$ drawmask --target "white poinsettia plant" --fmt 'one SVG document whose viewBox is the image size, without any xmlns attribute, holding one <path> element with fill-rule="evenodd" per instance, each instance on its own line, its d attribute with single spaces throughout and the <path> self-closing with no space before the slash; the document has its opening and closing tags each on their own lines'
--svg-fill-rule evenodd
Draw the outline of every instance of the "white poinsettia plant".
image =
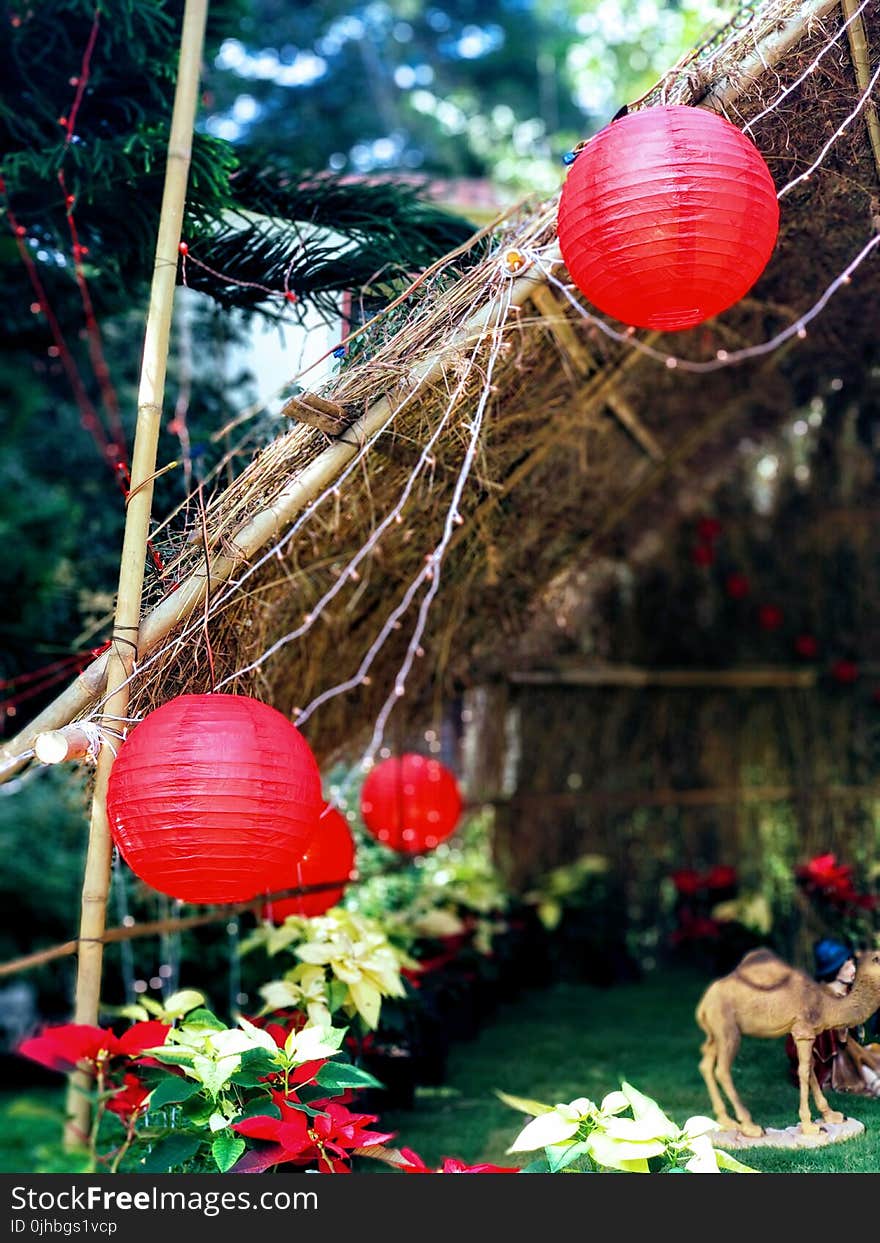
<svg viewBox="0 0 880 1243">
<path fill-rule="evenodd" d="M 261 944 L 270 955 L 289 951 L 298 962 L 279 979 L 271 981 L 260 989 L 265 1013 L 288 1008 L 303 1010 L 313 1024 L 328 1025 L 333 1014 L 340 1011 L 349 1018 L 359 1017 L 369 1030 L 378 1026 L 383 998 L 406 996 L 401 969 L 418 965 L 391 942 L 379 922 L 337 906 L 321 916 L 309 918 L 289 917 L 279 928 L 265 925 L 254 933 L 243 946 L 243 953 Z"/>
<path fill-rule="evenodd" d="M 612 1091 L 598 1104 L 584 1097 L 565 1104 L 549 1105 L 499 1092 L 499 1097 L 510 1106 L 533 1116 L 507 1151 L 514 1154 L 543 1150 L 543 1155 L 526 1168 L 526 1172 L 592 1172 L 600 1169 L 639 1173 L 664 1172 L 715 1173 L 725 1171 L 745 1173 L 757 1172 L 713 1145 L 710 1136 L 720 1125 L 707 1117 L 693 1116 L 681 1128 L 668 1118 L 657 1103 L 625 1081 L 619 1091 Z"/>
</svg>

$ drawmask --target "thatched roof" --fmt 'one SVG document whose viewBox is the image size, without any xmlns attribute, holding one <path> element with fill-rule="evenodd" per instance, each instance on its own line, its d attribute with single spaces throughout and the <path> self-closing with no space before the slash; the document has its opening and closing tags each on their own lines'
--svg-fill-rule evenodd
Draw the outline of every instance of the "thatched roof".
<svg viewBox="0 0 880 1243">
<path fill-rule="evenodd" d="M 660 362 L 590 326 L 542 271 L 548 265 L 565 282 L 555 243 L 556 200 L 526 206 L 421 282 L 407 299 L 370 329 L 323 397 L 342 409 L 347 430 L 333 435 L 299 424 L 264 450 L 207 512 L 208 550 L 213 580 L 204 606 L 206 552 L 200 545 L 176 550 L 181 587 L 149 610 L 141 631 L 141 669 L 133 687 L 133 716 L 178 693 L 211 689 L 208 643 L 218 685 L 293 631 L 305 632 L 222 688 L 255 695 L 292 714 L 356 672 L 395 607 L 412 588 L 414 600 L 376 656 L 365 682 L 321 705 L 303 727 L 322 757 L 363 740 L 397 681 L 430 578 L 413 587 L 442 534 L 475 418 L 483 422 L 421 645 L 390 726 L 503 662 L 507 645 L 521 632 L 531 601 L 568 562 L 603 552 L 635 522 L 652 521 L 683 482 L 706 478 L 747 430 L 771 428 L 832 379 L 854 382 L 876 359 L 880 301 L 880 262 L 870 256 L 800 337 L 761 358 L 697 375 L 663 365 L 666 353 L 701 361 L 773 338 L 812 306 L 880 228 L 880 138 L 871 143 L 869 105 L 852 120 L 813 175 L 782 198 L 780 239 L 768 268 L 751 293 L 727 313 L 694 330 L 664 337 L 636 334 L 660 352 Z M 719 37 L 684 59 L 637 108 L 664 102 L 715 108 L 749 130 L 780 188 L 806 170 L 855 106 L 880 57 L 880 0 L 873 0 L 778 107 L 770 107 L 805 72 L 845 20 L 837 3 L 773 0 L 746 7 Z M 104 672 L 100 660 L 35 725 L 41 729 L 86 714 Z M 349 578 L 345 568 L 404 495 L 405 503 Z M 541 259 L 515 280 L 502 261 L 510 247 Z M 436 431 L 430 462 L 406 492 L 421 450 Z M 32 729 L 5 748 L 12 757 L 31 744 Z M 306 620 L 328 590 L 336 593 L 312 625 Z M 480 405 L 494 341 L 496 349 L 486 405 Z M 849 36 L 864 21 L 866 46 Z M 174 624 L 196 602 L 194 621 Z"/>
</svg>

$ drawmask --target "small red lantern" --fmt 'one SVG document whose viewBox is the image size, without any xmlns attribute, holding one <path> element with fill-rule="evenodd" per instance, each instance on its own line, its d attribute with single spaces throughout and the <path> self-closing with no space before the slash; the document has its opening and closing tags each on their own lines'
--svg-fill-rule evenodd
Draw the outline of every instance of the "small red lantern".
<svg viewBox="0 0 880 1243">
<path fill-rule="evenodd" d="M 689 329 L 731 306 L 747 293 L 765 268 L 777 240 L 779 212 L 771 171 L 753 143 L 734 124 L 704 108 L 674 105 L 633 112 L 611 123 L 584 146 L 573 162 L 561 194 L 558 217 L 558 234 L 562 256 L 574 283 L 599 310 L 627 324 L 666 331 Z"/>
<path fill-rule="evenodd" d="M 385 760 L 371 771 L 364 783 L 361 796 L 361 811 L 366 828 L 380 842 L 402 853 L 416 854 L 433 849 L 454 832 L 462 812 L 462 799 L 455 776 L 438 761 L 410 753 Z"/>
<path fill-rule="evenodd" d="M 106 805 L 113 837 L 128 865 L 142 881 L 161 892 L 190 903 L 221 903 L 243 901 L 278 887 L 279 875 L 288 873 L 316 833 L 323 801 L 318 764 L 303 736 L 278 710 L 243 695 L 181 695 L 158 708 L 137 725 L 121 748 L 111 771 Z"/>
<path fill-rule="evenodd" d="M 352 872 L 355 856 L 355 844 L 348 824 L 344 816 L 329 804 L 325 804 L 315 835 L 302 858 L 277 879 L 276 888 L 317 885 L 334 880 L 344 882 L 337 887 L 268 903 L 263 909 L 262 916 L 280 924 L 289 916 L 312 917 L 322 914 L 340 901 Z"/>
</svg>

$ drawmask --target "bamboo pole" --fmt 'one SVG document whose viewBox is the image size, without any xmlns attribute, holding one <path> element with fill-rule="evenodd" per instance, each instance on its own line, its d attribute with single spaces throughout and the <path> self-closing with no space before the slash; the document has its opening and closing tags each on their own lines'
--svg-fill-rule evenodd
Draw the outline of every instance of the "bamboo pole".
<svg viewBox="0 0 880 1243">
<path fill-rule="evenodd" d="M 130 487 L 122 549 L 113 636 L 106 663 L 107 698 L 104 710 L 109 723 L 126 717 L 129 698 L 128 682 L 138 651 L 143 582 L 165 382 L 175 284 L 197 102 L 208 0 L 186 0 L 155 260 L 145 332 Z M 115 751 L 104 745 L 98 754 L 82 898 L 74 1022 L 94 1025 L 98 1016 L 112 844 L 106 809 L 106 792 Z M 73 1075 L 68 1096 L 68 1121 L 64 1135 L 67 1146 L 77 1146 L 88 1131 L 90 1108 L 81 1075 Z"/>
</svg>

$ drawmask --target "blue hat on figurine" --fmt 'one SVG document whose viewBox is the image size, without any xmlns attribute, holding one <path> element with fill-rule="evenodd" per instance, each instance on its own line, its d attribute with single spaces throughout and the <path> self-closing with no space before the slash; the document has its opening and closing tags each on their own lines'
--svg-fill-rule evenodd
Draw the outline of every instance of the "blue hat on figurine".
<svg viewBox="0 0 880 1243">
<path fill-rule="evenodd" d="M 851 958 L 856 956 L 851 946 L 830 938 L 823 938 L 814 944 L 814 973 L 817 978 L 833 980 L 843 965 Z"/>
</svg>

